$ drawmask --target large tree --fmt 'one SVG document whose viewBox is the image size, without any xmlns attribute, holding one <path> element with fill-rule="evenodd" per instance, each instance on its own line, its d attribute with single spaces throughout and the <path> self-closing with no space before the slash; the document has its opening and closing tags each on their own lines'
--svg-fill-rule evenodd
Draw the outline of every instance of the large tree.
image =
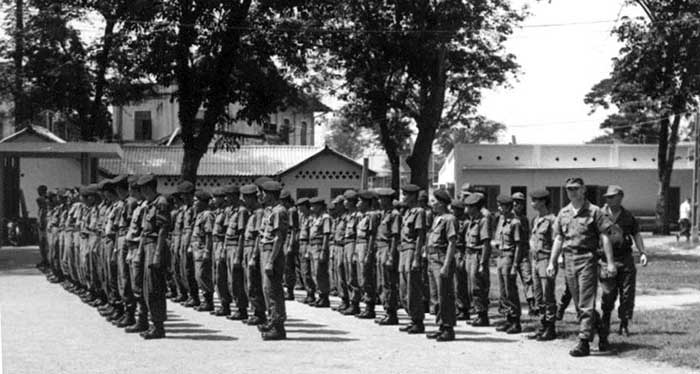
<svg viewBox="0 0 700 374">
<path fill-rule="evenodd" d="M 324 13 L 322 17 L 324 27 L 335 32 L 325 39 L 325 45 L 338 62 L 337 68 L 344 77 L 350 105 L 361 108 L 366 114 L 364 122 L 378 133 L 392 165 L 398 166 L 397 146 L 414 125 L 417 131 L 413 148 L 406 161 L 411 169 L 411 182 L 426 188 L 429 184 L 428 175 L 430 158 L 436 136 L 440 130 L 463 118 L 474 115 L 475 107 L 480 103 L 482 91 L 504 82 L 517 67 L 513 56 L 505 52 L 503 44 L 512 31 L 513 25 L 522 19 L 521 15 L 511 8 L 509 0 L 481 0 L 466 2 L 459 0 L 391 1 L 379 0 L 345 2 L 327 1 L 316 9 Z M 393 186 L 398 186 L 398 175 Z"/>
<path fill-rule="evenodd" d="M 233 0 L 221 1 L 199 0 L 174 0 L 159 3 L 155 20 L 141 30 L 140 37 L 150 51 L 144 62 L 147 68 L 162 85 L 177 85 L 175 96 L 179 103 L 179 119 L 184 150 L 181 172 L 183 179 L 195 181 L 200 160 L 214 138 L 216 147 L 232 148 L 239 145 L 239 135 L 230 132 L 226 125 L 232 121 L 264 122 L 270 113 L 282 107 L 297 103 L 298 96 L 290 80 L 290 74 L 305 71 L 305 39 L 300 31 L 305 21 L 304 14 L 296 7 L 306 5 L 302 0 Z M 228 111 L 230 103 L 238 103 L 241 109 L 234 113 Z M 204 114 L 198 116 L 201 107 Z"/>
<path fill-rule="evenodd" d="M 482 116 L 475 116 L 466 122 L 454 124 L 440 131 L 436 140 L 440 154 L 442 158 L 446 157 L 452 150 L 456 144 L 496 143 L 499 137 L 507 127 L 499 122 L 488 119 Z"/>
<path fill-rule="evenodd" d="M 673 169 L 682 115 L 695 110 L 700 87 L 700 20 L 697 16 L 700 12 L 700 0 L 629 0 L 643 8 L 647 16 L 632 19 L 626 18 L 612 31 L 623 45 L 617 58 L 613 59 L 613 68 L 609 78 L 595 86 L 585 101 L 594 106 L 617 105 L 620 113 L 609 117 L 604 125 L 620 132 L 624 130 L 628 136 L 642 136 L 645 140 L 656 138 L 657 144 L 658 194 L 656 206 L 656 232 L 663 234 L 669 234 L 668 195 L 670 182 Z"/>
</svg>

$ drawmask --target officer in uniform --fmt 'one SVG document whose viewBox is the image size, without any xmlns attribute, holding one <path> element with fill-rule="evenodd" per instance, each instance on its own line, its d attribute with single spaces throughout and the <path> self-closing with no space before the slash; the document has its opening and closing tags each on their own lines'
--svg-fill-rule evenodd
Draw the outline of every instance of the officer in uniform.
<svg viewBox="0 0 700 374">
<path fill-rule="evenodd" d="M 259 235 L 263 217 L 264 210 L 260 205 L 257 195 L 259 191 L 257 186 L 253 184 L 248 184 L 241 188 L 245 204 L 248 209 L 251 213 L 247 219 L 244 234 L 243 264 L 245 273 L 245 280 L 248 299 L 251 305 L 252 314 L 245 323 L 251 326 L 256 325 L 263 325 L 267 322 L 265 301 L 262 286 L 262 278 L 260 264 L 260 254 L 258 246 Z"/>
<path fill-rule="evenodd" d="M 62 262 L 66 273 L 69 277 L 72 284 L 72 290 L 79 296 L 84 296 L 85 290 L 82 284 L 78 268 L 78 262 L 80 246 L 80 221 L 84 204 L 78 196 L 71 191 L 67 191 L 67 196 L 69 208 L 65 213 L 64 224 L 65 228 L 64 235 L 64 248 Z"/>
<path fill-rule="evenodd" d="M 43 270 L 48 269 L 49 265 L 49 254 L 47 232 L 47 226 L 49 206 L 49 201 L 47 194 L 49 189 L 44 185 L 40 185 L 37 189 L 38 197 L 36 201 L 38 209 L 38 225 L 39 249 L 41 260 L 37 267 Z"/>
<path fill-rule="evenodd" d="M 99 220 L 100 216 L 99 211 L 99 190 L 97 184 L 90 184 L 84 188 L 81 194 L 85 200 L 86 207 L 83 211 L 82 219 L 81 238 L 81 266 L 84 282 L 88 289 L 89 293 L 88 297 L 84 300 L 89 306 L 97 307 L 103 304 L 102 295 L 100 291 L 101 286 L 97 266 L 99 259 L 98 255 L 100 238 L 99 231 Z"/>
<path fill-rule="evenodd" d="M 300 265 L 300 269 L 299 273 L 302 284 L 308 295 L 301 301 L 306 304 L 311 304 L 316 302 L 315 295 L 316 287 L 311 270 L 312 268 L 311 259 L 308 254 L 309 250 L 309 226 L 312 221 L 310 213 L 309 200 L 308 198 L 299 198 L 296 203 L 299 213 L 299 254 L 298 258 Z"/>
<path fill-rule="evenodd" d="M 244 261 L 245 230 L 247 222 L 251 214 L 249 207 L 256 198 L 257 189 L 251 187 L 247 188 L 240 188 L 239 193 L 231 197 L 235 202 L 233 213 L 229 219 L 227 229 L 225 236 L 225 247 L 229 265 L 228 272 L 229 291 L 236 303 L 236 311 L 227 317 L 230 320 L 235 320 L 246 321 L 248 317 L 247 309 L 249 305 L 245 278 Z M 240 195 L 250 203 L 240 204 Z M 245 198 L 246 194 L 250 197 Z"/>
<path fill-rule="evenodd" d="M 171 228 L 170 232 L 171 240 L 170 244 L 171 248 L 171 262 L 170 266 L 172 271 L 176 289 L 176 295 L 172 300 L 177 303 L 186 302 L 188 297 L 186 280 L 182 275 L 181 256 L 180 252 L 183 227 L 183 220 L 185 211 L 187 208 L 183 202 L 181 194 L 177 191 L 177 187 L 175 193 L 172 195 L 176 196 L 177 205 L 172 207 L 171 224 Z"/>
<path fill-rule="evenodd" d="M 177 241 L 179 246 L 180 232 L 178 229 L 177 238 L 174 238 L 173 232 L 174 228 L 174 224 L 180 211 L 180 208 L 182 204 L 179 195 L 175 192 L 168 194 L 164 194 L 170 210 L 169 214 L 170 224 L 167 241 L 168 251 L 168 258 L 170 262 L 167 267 L 167 275 L 168 291 L 166 294 L 166 298 L 179 302 L 179 300 L 181 293 L 181 288 L 176 277 L 176 273 L 173 269 L 177 269 L 175 263 L 177 256 L 177 250 L 173 243 Z"/>
<path fill-rule="evenodd" d="M 124 202 L 117 193 L 117 187 L 113 180 L 107 180 L 104 185 L 104 194 L 111 203 L 105 223 L 103 231 L 103 248 L 105 256 L 106 276 L 105 289 L 109 302 L 112 307 L 113 311 L 107 318 L 111 322 L 122 318 L 124 311 L 119 293 L 118 280 L 118 263 L 117 259 L 118 255 L 117 238 L 119 219 L 124 207 Z"/>
<path fill-rule="evenodd" d="M 355 250 L 357 230 L 357 225 L 360 218 L 360 214 L 357 210 L 357 202 L 358 198 L 356 190 L 346 190 L 343 195 L 344 197 L 344 206 L 346 211 L 345 220 L 345 229 L 344 240 L 343 257 L 346 280 L 350 303 L 344 310 L 339 310 L 342 315 L 356 315 L 360 313 L 359 301 L 361 297 L 356 295 L 361 294 L 358 277 L 357 266 L 357 256 Z"/>
<path fill-rule="evenodd" d="M 121 209 L 116 208 L 114 212 L 113 223 L 113 228 L 116 237 L 115 250 L 115 256 L 117 268 L 117 288 L 122 304 L 124 311 L 122 318 L 112 321 L 113 325 L 123 328 L 133 325 L 135 322 L 135 301 L 131 287 L 129 265 L 127 258 L 129 251 L 129 246 L 127 242 L 127 235 L 132 215 L 138 203 L 131 190 L 128 175 L 121 175 L 114 178 L 112 181 L 116 193 L 120 202 Z"/>
<path fill-rule="evenodd" d="M 318 290 L 319 297 L 317 301 L 311 305 L 315 307 L 324 308 L 330 307 L 329 295 L 330 289 L 329 267 L 330 243 L 332 231 L 332 221 L 330 216 L 326 211 L 326 207 L 325 200 L 320 197 L 310 198 L 311 212 L 309 227 L 309 248 L 308 255 L 311 261 L 311 273 Z"/>
<path fill-rule="evenodd" d="M 530 227 L 526 207 L 526 196 L 521 192 L 517 192 L 512 195 L 513 203 L 513 209 L 515 214 L 519 219 L 526 234 L 526 246 L 523 248 L 524 252 L 521 256 L 521 260 L 517 269 L 524 291 L 528 305 L 528 313 L 531 317 L 539 315 L 539 307 L 536 303 L 536 300 L 540 299 L 542 295 L 538 295 L 533 287 L 532 260 L 529 250 L 529 243 Z"/>
<path fill-rule="evenodd" d="M 180 239 L 179 261 L 180 265 L 180 276 L 185 287 L 187 299 L 180 303 L 186 307 L 197 307 L 201 305 L 199 294 L 199 288 L 196 280 L 193 248 L 191 242 L 195 224 L 197 212 L 194 203 L 195 185 L 188 181 L 181 181 L 177 187 L 177 192 L 181 199 L 184 205 L 182 215 L 182 229 Z"/>
<path fill-rule="evenodd" d="M 490 277 L 489 267 L 491 252 L 491 234 L 489 217 L 484 215 L 483 210 L 484 199 L 481 193 L 472 193 L 464 199 L 467 215 L 462 233 L 464 237 L 466 259 L 465 264 L 468 281 L 468 292 L 470 296 L 470 300 L 478 317 L 471 324 L 475 327 L 484 327 L 490 324 L 488 316 Z"/>
<path fill-rule="evenodd" d="M 269 318 L 268 324 L 259 327 L 261 331 L 263 340 L 281 340 L 286 338 L 286 332 L 284 326 L 286 315 L 283 281 L 284 283 L 285 263 L 284 248 L 289 222 L 287 210 L 280 201 L 280 195 L 282 187 L 278 181 L 269 181 L 262 184 L 263 195 L 262 200 L 266 210 L 261 224 L 260 243 L 261 250 L 260 261 L 263 291 L 268 312 Z"/>
<path fill-rule="evenodd" d="M 377 273 L 381 272 L 382 301 L 386 315 L 382 318 L 374 321 L 380 325 L 398 325 L 397 311 L 399 306 L 399 294 L 398 290 L 399 284 L 399 276 L 398 272 L 399 258 L 398 245 L 399 247 L 401 228 L 401 215 L 398 209 L 394 208 L 392 200 L 396 194 L 395 190 L 388 188 L 379 188 L 377 191 L 382 211 L 377 229 L 376 241 L 377 253 L 376 257 L 377 265 Z"/>
<path fill-rule="evenodd" d="M 471 302 L 469 298 L 469 290 L 468 275 L 466 263 L 467 256 L 466 252 L 464 231 L 466 227 L 466 221 L 467 217 L 465 211 L 465 203 L 461 200 L 455 199 L 451 202 L 450 207 L 458 225 L 458 234 L 456 243 L 455 262 L 455 280 L 454 278 L 457 316 L 457 320 L 469 320 L 470 315 Z"/>
<path fill-rule="evenodd" d="M 597 321 L 597 314 L 595 307 L 598 273 L 598 265 L 596 253 L 601 241 L 607 264 L 605 269 L 611 276 L 615 276 L 617 269 L 614 263 L 612 249 L 608 233 L 612 223 L 600 208 L 587 201 L 585 197 L 585 188 L 583 180 L 577 176 L 567 180 L 565 186 L 570 203 L 560 211 L 555 220 L 553 230 L 555 239 L 547 270 L 547 274 L 552 277 L 556 274 L 557 257 L 564 249 L 566 281 L 569 285 L 574 301 L 578 305 L 580 310 L 578 343 L 575 348 L 570 351 L 570 355 L 574 357 L 588 356 L 590 352 L 590 342 L 594 337 L 594 327 Z"/>
<path fill-rule="evenodd" d="M 375 242 L 379 223 L 379 216 L 372 211 L 372 203 L 377 195 L 374 191 L 363 190 L 358 194 L 360 198 L 358 206 L 360 215 L 360 219 L 357 224 L 357 228 L 355 252 L 357 257 L 357 269 L 360 291 L 354 295 L 353 304 L 359 304 L 360 300 L 355 298 L 359 297 L 365 301 L 366 309 L 355 317 L 362 319 L 374 319 L 376 316 L 374 308 L 376 303 L 376 276 L 375 272 L 376 248 Z"/>
<path fill-rule="evenodd" d="M 53 283 L 60 283 L 64 281 L 63 273 L 60 268 L 59 253 L 59 247 L 58 230 L 60 206 L 60 191 L 50 191 L 47 196 L 46 241 L 48 254 L 47 255 L 48 266 L 50 270 L 48 280 Z"/>
<path fill-rule="evenodd" d="M 426 232 L 428 228 L 427 224 L 426 211 L 418 205 L 418 193 L 421 188 L 416 185 L 410 184 L 403 187 L 404 201 L 408 207 L 402 221 L 399 267 L 401 300 L 411 320 L 409 324 L 400 328 L 399 330 L 411 334 L 421 334 L 425 332 L 424 321 L 425 308 L 423 299 L 424 295 L 422 271 L 421 269 Z"/>
<path fill-rule="evenodd" d="M 448 207 L 452 201 L 448 192 L 441 188 L 433 193 L 436 200 L 434 204 L 435 214 L 430 232 L 427 238 L 426 250 L 428 259 L 430 292 L 430 308 L 436 312 L 436 323 L 439 327 L 438 331 L 426 334 L 428 338 L 440 341 L 451 341 L 455 339 L 454 327 L 456 322 L 455 299 L 455 287 L 454 283 L 455 271 L 455 260 L 456 244 L 459 228 L 456 218 L 448 211 Z"/>
<path fill-rule="evenodd" d="M 143 292 L 144 268 L 144 257 L 143 248 L 141 244 L 142 224 L 144 215 L 148 204 L 143 195 L 139 183 L 140 177 L 135 176 L 129 181 L 132 195 L 137 201 L 136 206 L 133 211 L 130 218 L 129 227 L 126 236 L 126 240 L 128 248 L 127 261 L 129 265 L 129 273 L 132 293 L 135 301 L 136 317 L 135 323 L 125 328 L 126 333 L 140 333 L 149 330 L 147 307 Z"/>
<path fill-rule="evenodd" d="M 195 271 L 195 277 L 198 289 L 202 291 L 203 301 L 195 310 L 202 312 L 208 312 L 214 310 L 213 301 L 213 294 L 214 290 L 212 276 L 212 265 L 213 233 L 215 217 L 210 207 L 211 194 L 207 191 L 199 190 L 195 192 L 195 198 L 194 202 L 196 215 L 194 226 L 190 242 L 190 245 L 193 255 Z"/>
<path fill-rule="evenodd" d="M 213 231 L 213 283 L 219 296 L 220 307 L 210 313 L 216 316 L 227 316 L 231 314 L 230 305 L 232 301 L 232 297 L 228 290 L 227 269 L 226 263 L 225 236 L 227 229 L 227 217 L 229 213 L 229 206 L 226 198 L 227 194 L 225 188 L 216 188 L 214 192 L 213 204 L 215 217 Z"/>
<path fill-rule="evenodd" d="M 163 324 L 167 317 L 166 304 L 166 297 L 167 287 L 166 276 L 169 260 L 169 250 L 166 242 L 170 224 L 170 208 L 165 198 L 157 192 L 157 178 L 152 174 L 141 176 L 137 183 L 146 203 L 146 207 L 142 216 L 141 229 L 141 244 L 144 254 L 144 266 L 143 293 L 152 326 L 148 330 L 141 333 L 141 337 L 147 340 L 165 338 L 165 332 Z"/>
<path fill-rule="evenodd" d="M 612 247 L 614 264 L 617 270 L 614 276 L 603 271 L 600 278 L 602 293 L 602 317 L 599 334 L 599 349 L 606 352 L 609 348 L 608 337 L 610 330 L 611 315 L 619 293 L 619 300 L 618 317 L 620 321 L 619 334 L 629 336 L 628 325 L 633 316 L 636 282 L 636 269 L 632 252 L 633 242 L 640 254 L 640 262 L 642 266 L 647 266 L 647 260 L 644 244 L 641 236 L 638 222 L 632 214 L 621 205 L 624 197 L 624 192 L 620 186 L 610 185 L 605 193 L 606 203 L 602 210 L 605 215 L 614 223 L 610 230 L 610 236 Z M 608 264 L 602 261 L 601 266 L 605 266 Z"/>
<path fill-rule="evenodd" d="M 427 313 L 435 314 L 435 311 L 430 311 L 430 303 L 431 295 L 430 297 L 429 274 L 428 261 L 426 248 L 421 249 L 423 256 L 421 262 L 421 266 L 423 290 L 424 310 Z M 434 215 L 433 211 L 429 204 L 428 192 L 424 190 L 420 190 L 418 196 L 418 204 L 426 212 L 426 227 L 428 231 L 432 226 Z"/>
<path fill-rule="evenodd" d="M 536 190 L 531 193 L 531 204 L 537 215 L 533 218 L 530 245 L 533 254 L 534 264 L 534 293 L 538 298 L 535 303 L 539 306 L 539 313 L 541 317 L 541 326 L 536 333 L 529 337 L 540 341 L 548 341 L 556 338 L 555 326 L 557 306 L 555 296 L 555 284 L 556 274 L 552 277 L 548 276 L 546 271 L 551 255 L 553 240 L 553 226 L 555 217 L 550 210 L 550 193 L 546 190 Z"/>
<path fill-rule="evenodd" d="M 498 260 L 498 275 L 501 301 L 507 322 L 495 330 L 515 334 L 522 332 L 520 321 L 521 311 L 517 285 L 517 269 L 524 251 L 526 236 L 521 220 L 513 213 L 513 199 L 507 195 L 501 195 L 497 198 L 500 215 L 496 228 L 495 237 L 497 248 L 502 252 Z"/>
<path fill-rule="evenodd" d="M 329 248 L 329 266 L 328 264 L 329 272 L 330 296 L 339 296 L 337 277 L 338 278 L 337 270 L 333 265 L 337 262 L 335 257 L 336 253 L 334 249 L 334 239 L 332 234 L 330 241 Z M 337 215 L 337 207 L 334 198 L 327 204 L 327 211 L 331 219 L 331 229 L 332 233 L 335 233 L 335 226 Z"/>
<path fill-rule="evenodd" d="M 333 204 L 334 208 L 333 213 L 333 234 L 331 248 L 331 256 L 333 259 L 331 266 L 334 270 L 335 280 L 341 303 L 332 310 L 341 311 L 347 308 L 350 304 L 350 294 L 348 289 L 347 278 L 345 271 L 344 241 L 346 218 L 346 213 L 343 196 L 339 195 L 334 199 Z"/>
<path fill-rule="evenodd" d="M 296 269 L 298 265 L 298 258 L 299 244 L 298 240 L 299 226 L 299 214 L 293 198 L 288 190 L 282 190 L 280 197 L 281 202 L 287 211 L 288 221 L 288 228 L 287 233 L 283 247 L 283 252 L 285 260 L 285 269 L 284 284 L 286 289 L 285 296 L 285 300 L 294 300 L 294 288 L 297 281 L 296 276 Z"/>
</svg>

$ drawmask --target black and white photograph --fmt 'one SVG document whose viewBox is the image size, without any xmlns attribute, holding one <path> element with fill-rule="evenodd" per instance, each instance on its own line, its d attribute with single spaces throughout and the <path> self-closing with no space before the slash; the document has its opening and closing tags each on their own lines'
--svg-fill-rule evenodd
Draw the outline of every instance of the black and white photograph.
<svg viewBox="0 0 700 374">
<path fill-rule="evenodd" d="M 212 373 L 509 373 L 683 374 L 700 372 L 700 45 L 700 0 L 0 0 L 0 374 Z"/>
</svg>

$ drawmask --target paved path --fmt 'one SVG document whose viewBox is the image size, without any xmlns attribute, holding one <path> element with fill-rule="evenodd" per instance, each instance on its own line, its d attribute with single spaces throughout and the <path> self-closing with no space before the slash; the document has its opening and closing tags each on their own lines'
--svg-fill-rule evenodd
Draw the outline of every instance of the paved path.
<svg viewBox="0 0 700 374">
<path fill-rule="evenodd" d="M 396 327 L 379 327 L 371 322 L 341 316 L 328 310 L 313 309 L 296 302 L 288 302 L 288 340 L 281 342 L 262 342 L 256 329 L 169 303 L 169 320 L 167 324 L 167 340 L 146 341 L 107 324 L 93 308 L 87 306 L 59 286 L 48 283 L 40 273 L 31 267 L 34 253 L 0 250 L 0 316 L 4 373 L 184 373 L 245 372 L 251 369 L 261 373 L 353 373 L 374 371 L 384 373 L 466 372 L 473 373 L 570 373 L 586 371 L 598 374 L 619 374 L 623 372 L 672 374 L 692 372 L 655 363 L 644 362 L 597 354 L 583 359 L 572 359 L 567 354 L 571 341 L 540 343 L 529 341 L 523 336 L 512 336 L 495 332 L 493 328 L 478 329 L 459 324 L 456 342 L 440 343 L 398 332 Z"/>
</svg>

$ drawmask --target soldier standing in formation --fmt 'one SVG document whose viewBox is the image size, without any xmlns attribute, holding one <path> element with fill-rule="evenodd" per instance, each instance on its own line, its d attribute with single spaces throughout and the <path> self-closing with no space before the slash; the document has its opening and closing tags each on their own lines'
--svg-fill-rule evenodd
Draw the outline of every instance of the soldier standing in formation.
<svg viewBox="0 0 700 374">
<path fill-rule="evenodd" d="M 534 267 L 533 273 L 535 294 L 537 298 L 536 303 L 539 307 L 539 314 L 541 318 L 541 327 L 530 337 L 541 342 L 556 339 L 556 331 L 555 326 L 557 307 L 555 296 L 555 285 L 556 271 L 552 277 L 547 274 L 547 268 L 551 254 L 553 242 L 553 227 L 555 216 L 550 211 L 550 196 L 547 190 L 536 190 L 531 193 L 532 205 L 537 214 L 532 221 L 531 228 L 531 238 L 530 247 L 533 253 Z"/>
<path fill-rule="evenodd" d="M 497 331 L 503 331 L 513 335 L 521 332 L 521 309 L 516 278 L 521 257 L 525 247 L 526 235 L 520 220 L 513 212 L 513 199 L 507 195 L 500 195 L 497 200 L 500 214 L 495 233 L 496 248 L 501 252 L 498 261 L 498 276 L 501 302 L 503 306 L 506 323 L 497 328 Z"/>
<path fill-rule="evenodd" d="M 410 334 L 424 334 L 424 318 L 425 308 L 424 304 L 423 275 L 421 268 L 426 235 L 427 225 L 426 211 L 418 205 L 418 194 L 420 187 L 410 184 L 403 187 L 405 202 L 408 208 L 402 221 L 399 274 L 400 272 L 400 284 L 402 295 L 402 302 L 411 319 L 409 324 L 399 329 Z"/>
<path fill-rule="evenodd" d="M 385 317 L 375 321 L 380 325 L 398 325 L 399 291 L 398 292 L 399 278 L 398 268 L 399 260 L 398 245 L 399 245 L 401 229 L 401 214 L 393 205 L 392 200 L 396 194 L 393 189 L 383 188 L 377 190 L 379 196 L 382 213 L 377 229 L 376 243 L 377 249 L 377 254 L 376 258 L 378 263 L 377 270 L 382 273 L 382 297 L 385 313 Z"/>
</svg>

